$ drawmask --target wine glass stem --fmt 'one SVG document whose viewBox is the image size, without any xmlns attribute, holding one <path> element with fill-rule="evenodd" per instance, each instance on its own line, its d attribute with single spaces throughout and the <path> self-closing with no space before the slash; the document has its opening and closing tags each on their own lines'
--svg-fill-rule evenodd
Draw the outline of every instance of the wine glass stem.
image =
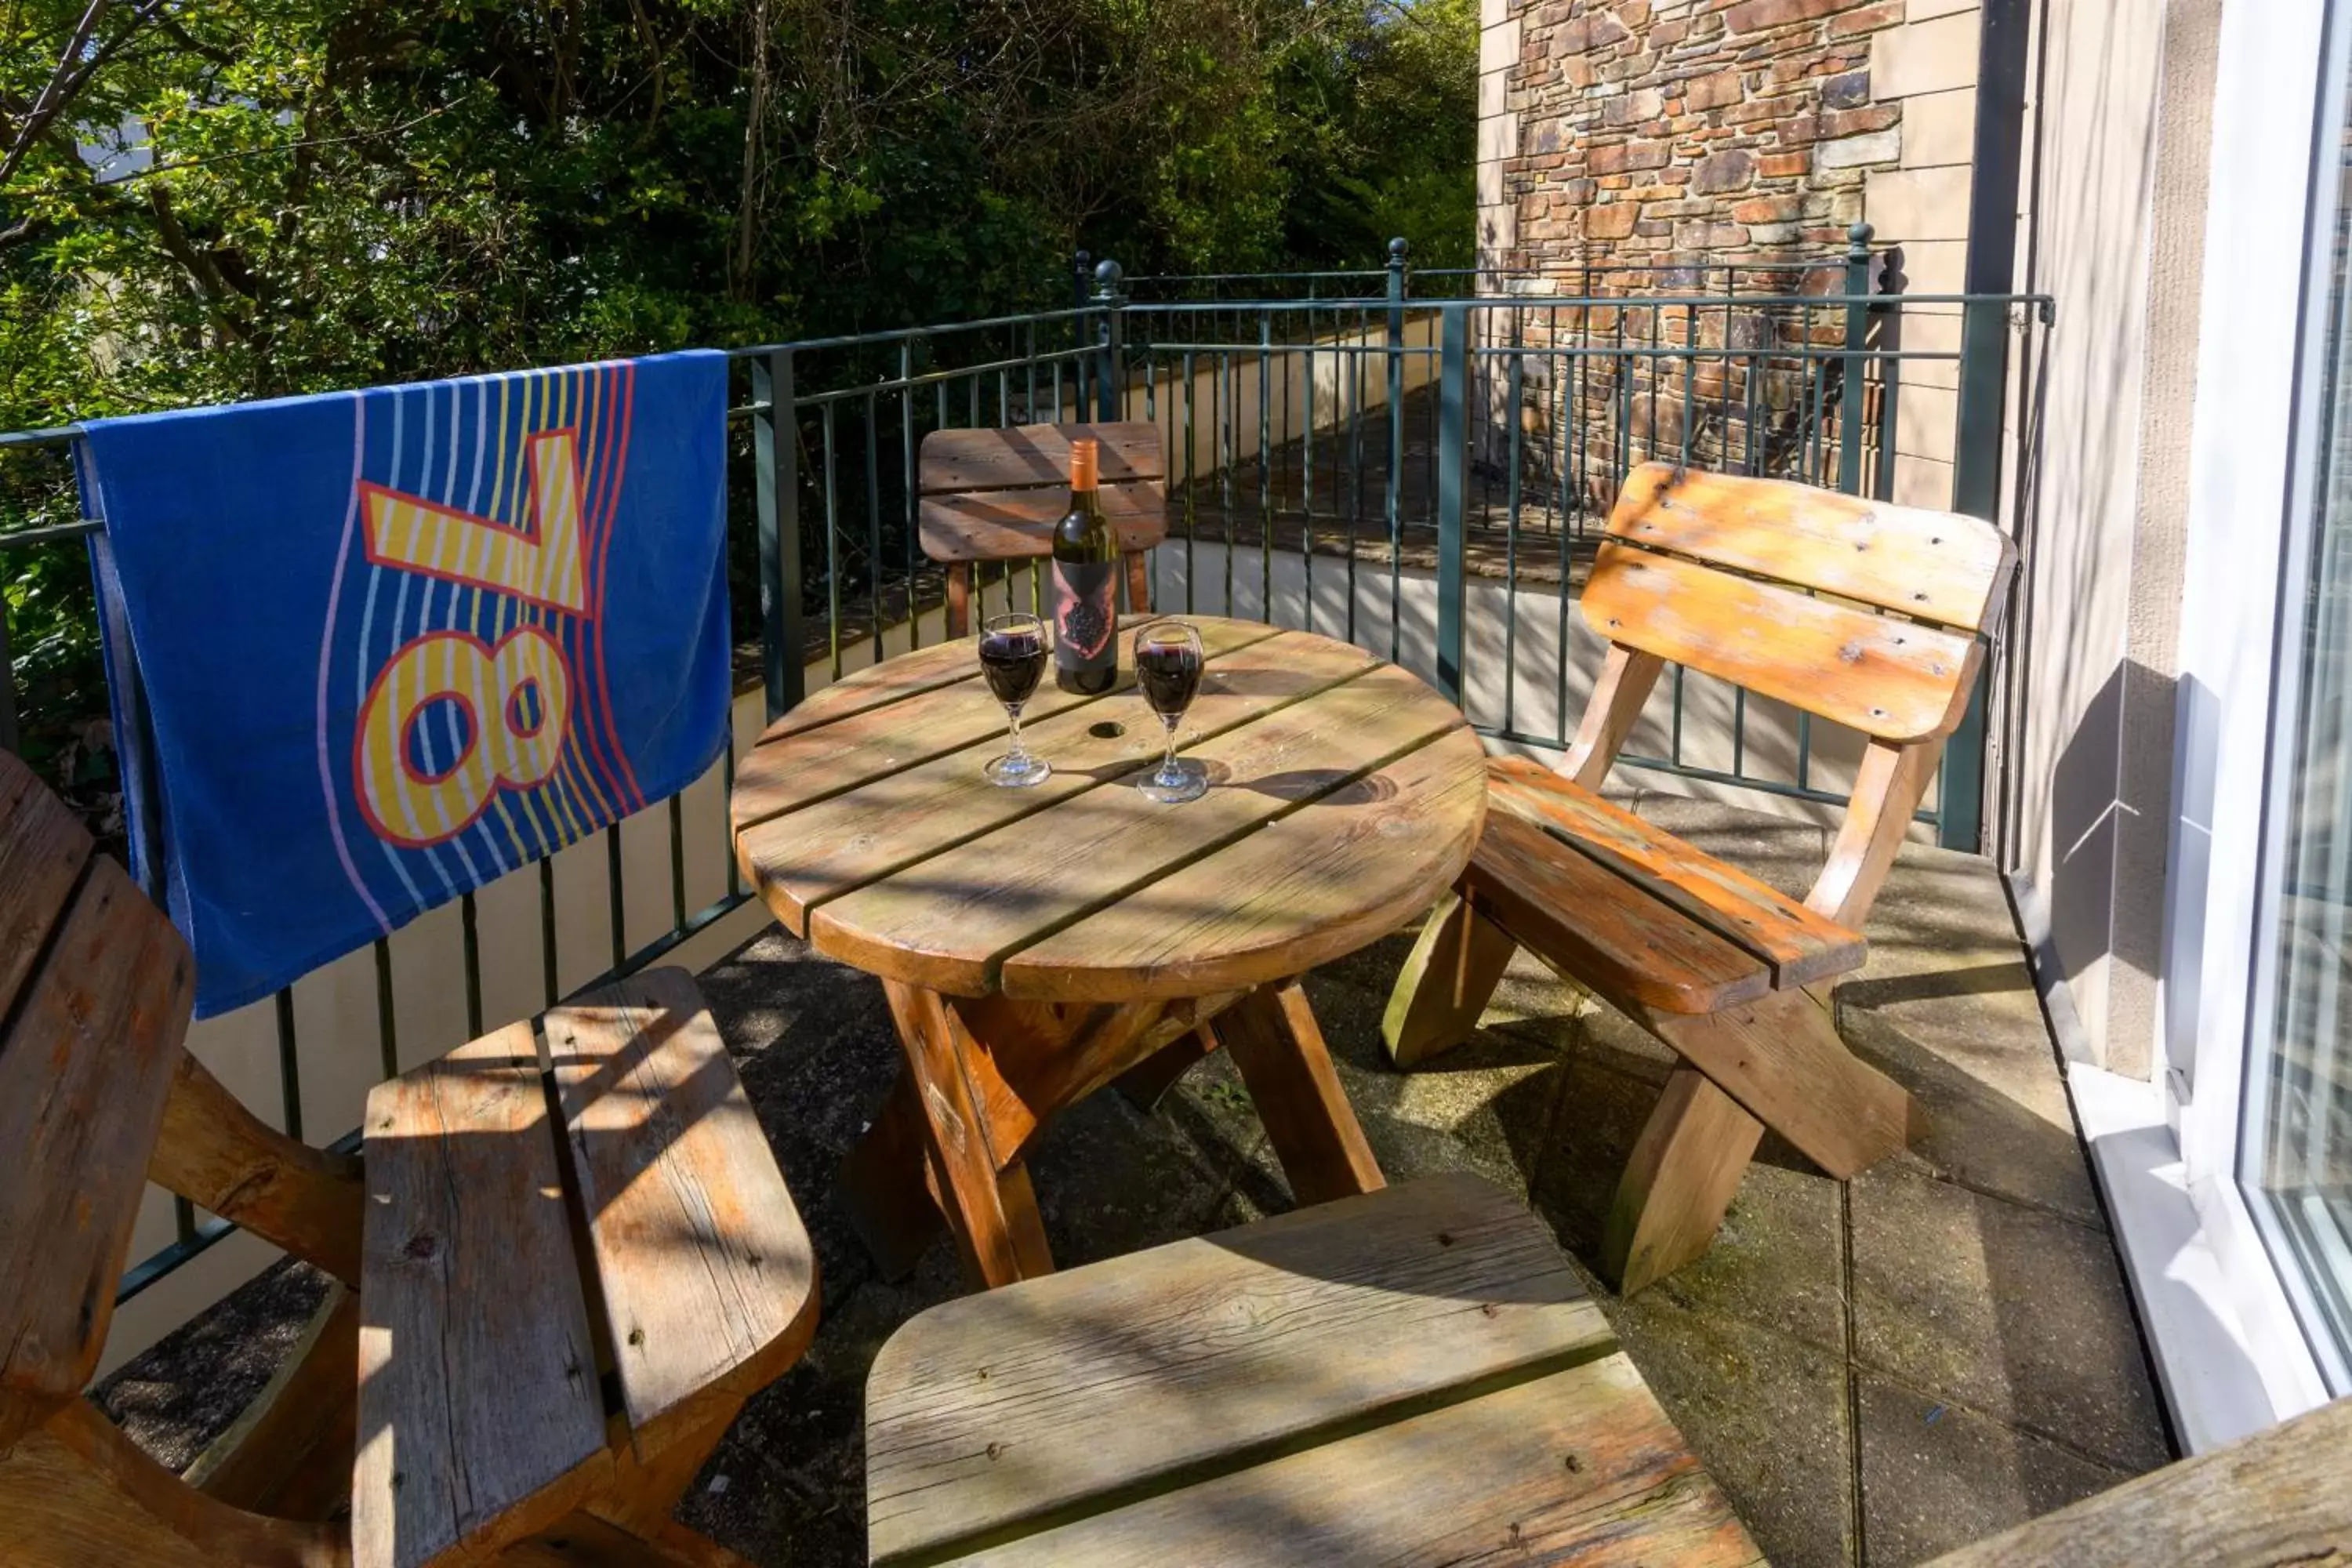
<svg viewBox="0 0 2352 1568">
<path fill-rule="evenodd" d="M 1009 745 L 1009 755 L 1015 760 L 1025 761 L 1027 756 L 1021 729 L 1021 714 L 1023 704 L 1013 703 L 1005 705 L 1010 726 Z"/>
<path fill-rule="evenodd" d="M 1175 716 L 1162 716 L 1167 733 L 1166 744 L 1158 781 L 1164 785 L 1171 785 L 1181 781 L 1175 763 L 1180 719 Z"/>
</svg>

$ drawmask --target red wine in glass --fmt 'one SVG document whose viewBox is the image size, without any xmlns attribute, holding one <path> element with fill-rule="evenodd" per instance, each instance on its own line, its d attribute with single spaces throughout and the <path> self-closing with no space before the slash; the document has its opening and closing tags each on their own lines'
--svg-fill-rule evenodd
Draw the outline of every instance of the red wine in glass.
<svg viewBox="0 0 2352 1568">
<path fill-rule="evenodd" d="M 1188 709 L 1197 690 L 1202 671 L 1202 653 L 1196 642 L 1145 644 L 1136 651 L 1137 677 L 1150 707 L 1164 719 L 1180 719 Z"/>
<path fill-rule="evenodd" d="M 1160 766 L 1138 784 L 1145 797 L 1171 805 L 1199 798 L 1207 792 L 1207 769 L 1198 761 L 1176 757 L 1179 726 L 1200 685 L 1205 656 L 1197 629 L 1185 622 L 1170 620 L 1152 623 L 1139 630 L 1133 646 L 1137 679 L 1150 706 L 1166 728 L 1166 746 Z"/>
<path fill-rule="evenodd" d="M 981 641 L 980 657 L 986 683 L 998 700 L 1009 707 L 1025 703 L 1039 685 L 1049 655 L 1041 626 L 985 632 Z"/>
<path fill-rule="evenodd" d="M 1051 764 L 1027 752 L 1019 725 L 1022 708 L 1037 688 L 1050 651 L 1045 623 L 1034 615 L 1011 614 L 992 618 L 984 625 L 978 643 L 985 684 L 1006 710 L 1009 728 L 1009 751 L 985 764 L 983 773 L 995 785 L 1018 788 L 1035 785 L 1052 774 Z"/>
</svg>

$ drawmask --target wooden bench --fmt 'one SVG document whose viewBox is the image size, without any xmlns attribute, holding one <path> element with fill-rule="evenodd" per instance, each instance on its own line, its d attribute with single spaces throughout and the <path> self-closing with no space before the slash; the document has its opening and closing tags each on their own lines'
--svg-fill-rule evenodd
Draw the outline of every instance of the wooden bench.
<svg viewBox="0 0 2352 1568">
<path fill-rule="evenodd" d="M 1048 557 L 1053 529 L 1068 510 L 1069 440 L 1087 437 L 1097 441 L 1101 503 L 1125 552 L 1127 610 L 1141 612 L 1150 608 L 1148 552 L 1164 539 L 1166 464 L 1160 430 L 1150 422 L 1107 422 L 938 431 L 927 436 L 920 446 L 919 535 L 926 556 L 948 567 L 947 630 L 951 638 L 970 632 L 975 567 L 979 563 Z"/>
<path fill-rule="evenodd" d="M 1931 1568 L 2149 1568 L 2149 1564 L 2194 1564 L 2200 1568 L 2274 1568 L 2352 1563 L 2352 1398 L 2341 1399 L 2211 1451 L 2178 1462 L 1937 1559 Z"/>
<path fill-rule="evenodd" d="M 869 1559 L 877 1563 L 1244 1564 L 1646 1562 L 1709 1568 L 1763 1562 L 1729 1505 L 1668 1421 L 1538 1220 L 1478 1177 L 1456 1174 L 1386 1189 L 960 1300 L 922 1312 L 886 1342 L 868 1376 L 866 1440 Z"/>
<path fill-rule="evenodd" d="M 0 1194 L 0 1563 L 102 1568 L 125 1564 L 405 1565 L 496 1553 L 514 1562 L 720 1565 L 737 1559 L 669 1521 L 670 1510 L 748 1394 L 794 1361 L 814 1330 L 816 1279 L 806 1236 L 691 980 L 677 970 L 640 976 L 546 1016 L 546 1069 L 531 1026 L 516 1024 L 377 1090 L 370 1100 L 365 1163 L 308 1148 L 260 1122 L 183 1048 L 194 979 L 189 952 L 171 924 L 17 759 L 0 752 L 0 1142 L 18 1171 Z M 81 1394 L 98 1366 L 145 1183 L 151 1179 L 323 1268 L 340 1281 L 276 1377 L 234 1426 L 182 1476 L 152 1460 Z"/>
<path fill-rule="evenodd" d="M 359 1568 L 399 1568 L 474 1556 L 533 1536 L 541 1556 L 601 1524 L 630 1536 L 631 1561 L 719 1562 L 718 1549 L 669 1523 L 670 1511 L 750 1395 L 797 1362 L 814 1331 L 818 1296 L 810 1241 L 708 1010 L 684 970 L 646 972 L 545 1014 L 541 1038 L 528 1023 L 512 1024 L 371 1092 L 365 1126 L 367 1207 L 361 1295 L 359 1439 L 352 1493 L 352 1554 Z"/>
<path fill-rule="evenodd" d="M 2000 531 L 1980 520 L 1876 503 L 1787 482 L 1714 475 L 1650 463 L 1632 473 L 1613 511 L 1580 607 L 1609 651 L 1578 733 L 1557 773 L 1523 759 L 1491 760 L 1488 822 L 1469 871 L 1428 921 L 1391 998 L 1383 1032 L 1394 1062 L 1407 1068 L 1467 1037 L 1516 947 L 1522 944 L 1652 1032 L 1681 1058 L 1621 1181 L 1602 1243 L 1601 1272 L 1629 1294 L 1706 1251 L 1766 1126 L 1840 1180 L 1901 1149 L 1916 1130 L 1917 1110 L 1899 1086 L 1850 1054 L 1832 1026 L 1824 983 L 1864 963 L 1862 926 L 1970 695 L 2017 557 Z M 1843 826 L 1810 894 L 1796 900 L 1602 800 L 1597 793 L 1668 662 L 1706 672 L 1868 737 Z"/>
</svg>

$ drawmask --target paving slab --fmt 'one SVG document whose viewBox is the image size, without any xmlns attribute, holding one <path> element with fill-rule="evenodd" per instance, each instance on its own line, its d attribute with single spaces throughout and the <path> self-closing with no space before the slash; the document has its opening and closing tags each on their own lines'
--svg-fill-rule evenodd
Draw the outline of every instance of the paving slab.
<svg viewBox="0 0 2352 1568">
<path fill-rule="evenodd" d="M 1589 1266 L 1596 1259 L 1616 1185 L 1641 1128 L 1659 1100 L 1659 1084 L 1621 1070 L 1610 1061 L 1581 1052 L 1570 1054 L 1560 1069 L 1563 1081 L 1557 1110 L 1530 1195 L 1533 1206 L 1550 1224 L 1562 1245 Z"/>
<path fill-rule="evenodd" d="M 1909 1155 L 1937 1174 L 2092 1224 L 2102 1223 L 2101 1211 L 2081 1149 L 2061 1070 L 2000 884 L 1981 859 L 1917 846 L 1900 858 L 1868 921 L 1870 963 L 1835 990 L 1839 1029 L 1853 1047 L 1916 1095 L 1927 1113 L 1927 1131 Z"/>
<path fill-rule="evenodd" d="M 1481 1029 L 1471 1041 L 1413 1074 L 1399 1073 L 1390 1064 L 1379 1032 L 1390 989 L 1410 947 L 1409 939 L 1394 938 L 1308 975 L 1306 988 L 1343 1087 L 1385 1178 L 1392 1184 L 1466 1168 L 1524 1198 L 1536 1163 L 1546 1149 L 1559 1089 L 1559 1052 L 1545 1035 L 1521 1030 Z M 1260 1146 L 1255 1161 L 1272 1180 L 1281 1182 L 1271 1147 Z"/>
<path fill-rule="evenodd" d="M 2170 1458 L 2143 1350 L 2111 1239 L 2102 1231 L 1891 1164 L 1864 1173 L 1851 1184 L 1855 1359 L 1916 1389 L 2064 1443 L 2115 1467 L 2137 1472 Z"/>
<path fill-rule="evenodd" d="M 1654 1289 L 1625 1302 L 1603 1295 L 1601 1302 L 1623 1346 L 1698 1457 L 1725 1490 L 1766 1555 L 1779 1568 L 1832 1568 L 1853 1562 L 1854 1509 L 1846 1366 L 1841 1355 L 1726 1315 L 1687 1310 Z"/>
<path fill-rule="evenodd" d="M 1906 1568 L 2121 1483 L 2130 1476 L 1986 1416 L 1865 1373 L 1856 1374 L 1863 1520 L 1861 1560 L 1869 1568 Z M 2150 1563 L 2165 1561 L 2156 1542 L 2150 1542 Z"/>
</svg>

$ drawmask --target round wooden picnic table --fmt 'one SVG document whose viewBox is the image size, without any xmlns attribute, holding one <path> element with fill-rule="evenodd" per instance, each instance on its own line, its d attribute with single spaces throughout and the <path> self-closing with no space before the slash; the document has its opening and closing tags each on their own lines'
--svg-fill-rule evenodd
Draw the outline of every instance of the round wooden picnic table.
<svg viewBox="0 0 2352 1568">
<path fill-rule="evenodd" d="M 968 638 L 887 660 L 821 690 L 770 728 L 737 773 L 731 816 L 738 861 L 782 924 L 817 950 L 882 978 L 905 1052 L 906 1070 L 844 1171 L 851 1213 L 886 1273 L 908 1268 L 944 1216 L 972 1277 L 990 1287 L 1052 1269 L 1024 1160 L 1054 1114 L 1113 1080 L 1148 1101 L 1220 1045 L 1231 1051 L 1301 1204 L 1377 1188 L 1381 1177 L 1339 1085 L 1297 976 L 1394 931 L 1433 904 L 1465 869 L 1486 811 L 1483 750 L 1460 712 L 1412 675 L 1346 643 L 1258 623 L 1192 616 L 1209 660 L 1179 745 L 1210 770 L 1209 794 L 1179 806 L 1153 803 L 1131 786 L 1158 758 L 1165 731 L 1123 675 L 1112 692 L 1087 699 L 1044 686 L 1024 710 L 1024 739 L 1055 772 L 1034 788 L 1000 789 L 981 774 L 1008 731 Z"/>
</svg>

